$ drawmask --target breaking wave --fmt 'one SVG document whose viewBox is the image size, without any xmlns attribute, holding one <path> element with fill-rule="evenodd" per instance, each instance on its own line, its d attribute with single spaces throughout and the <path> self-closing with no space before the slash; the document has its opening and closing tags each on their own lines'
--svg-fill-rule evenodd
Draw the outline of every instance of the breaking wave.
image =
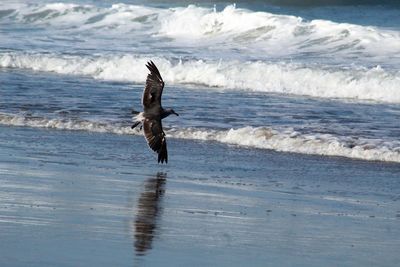
<svg viewBox="0 0 400 267">
<path fill-rule="evenodd" d="M 371 55 L 378 55 L 395 53 L 400 51 L 400 33 L 392 30 L 385 30 L 370 26 L 363 26 L 346 23 L 338 23 L 327 20 L 316 19 L 309 21 L 297 16 L 281 15 L 265 12 L 255 12 L 239 8 L 231 4 L 221 11 L 212 10 L 192 5 L 184 8 L 176 8 L 167 16 L 160 18 L 160 25 L 159 34 L 182 40 L 195 40 L 196 44 L 200 40 L 209 41 L 229 40 L 234 43 L 242 43 L 247 46 L 255 45 L 260 50 L 269 51 L 273 54 L 282 54 L 294 49 L 306 52 L 316 51 L 335 52 L 345 51 L 356 54 L 364 51 Z"/>
<path fill-rule="evenodd" d="M 285 94 L 302 95 L 324 98 L 341 98 L 359 100 L 368 100 L 392 103 L 400 103 L 400 71 L 394 71 L 390 72 L 379 66 L 371 68 L 359 67 L 338 69 L 321 66 L 309 66 L 293 63 L 275 63 L 260 61 L 227 61 L 177 60 L 160 57 L 153 58 L 160 70 L 165 81 L 169 84 L 195 84 L 227 90 L 231 89 L 261 92 L 269 92 Z M 0 68 L 19 68 L 37 71 L 47 71 L 61 74 L 78 75 L 86 75 L 98 79 L 136 82 L 141 83 L 145 82 L 146 73 L 145 64 L 148 58 L 131 55 L 74 56 L 70 55 L 23 53 L 16 52 L 0 53 Z"/>
<path fill-rule="evenodd" d="M 159 36 L 172 38 L 176 42 L 180 44 L 187 42 L 196 44 L 223 43 L 228 46 L 249 46 L 254 51 L 262 51 L 271 55 L 282 54 L 290 54 L 293 50 L 304 52 L 339 53 L 343 52 L 359 56 L 363 53 L 369 56 L 400 54 L 400 32 L 393 30 L 384 29 L 377 27 L 334 22 L 327 20 L 306 20 L 300 17 L 287 15 L 280 15 L 267 12 L 257 12 L 230 5 L 221 10 L 190 5 L 186 7 L 162 8 L 123 4 L 114 4 L 108 7 L 91 5 L 81 5 L 69 3 L 51 3 L 49 4 L 0 4 L 0 20 L 9 20 L 19 23 L 38 25 L 43 25 L 64 31 L 69 30 L 84 33 L 92 38 L 114 34 L 120 34 L 121 40 L 128 34 L 130 38 L 135 38 L 142 33 L 146 34 L 146 38 Z"/>
<path fill-rule="evenodd" d="M 280 131 L 266 127 L 252 127 L 248 126 L 242 128 L 226 130 L 222 130 L 191 128 L 174 128 L 166 130 L 167 136 L 173 138 L 212 141 L 243 147 L 274 150 L 284 152 L 332 156 L 338 156 L 366 160 L 396 162 L 400 162 L 400 142 L 386 142 L 381 140 L 346 137 L 340 137 L 327 134 L 309 134 L 305 135 L 292 130 Z M 141 134 L 137 129 L 133 130 L 127 125 L 102 123 L 86 120 L 78 120 L 38 117 L 0 113 L 0 124 L 7 125 L 58 129 L 63 130 L 75 130 L 106 133 L 123 134 Z"/>
</svg>

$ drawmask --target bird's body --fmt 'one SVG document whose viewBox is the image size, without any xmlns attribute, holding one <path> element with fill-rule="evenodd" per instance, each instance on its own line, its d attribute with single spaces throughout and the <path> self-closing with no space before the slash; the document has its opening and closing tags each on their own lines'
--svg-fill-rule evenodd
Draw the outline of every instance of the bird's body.
<svg viewBox="0 0 400 267">
<path fill-rule="evenodd" d="M 134 118 L 135 124 L 131 127 L 134 128 L 141 123 L 144 131 L 144 134 L 150 148 L 154 151 L 158 153 L 158 162 L 164 163 L 168 162 L 167 144 L 166 143 L 165 134 L 163 130 L 161 120 L 172 114 L 179 116 L 173 109 L 164 109 L 161 104 L 161 98 L 164 86 L 164 83 L 158 70 L 154 63 L 151 60 L 146 66 L 150 72 L 147 77 L 145 86 L 142 98 L 143 112 L 138 113 Z"/>
</svg>

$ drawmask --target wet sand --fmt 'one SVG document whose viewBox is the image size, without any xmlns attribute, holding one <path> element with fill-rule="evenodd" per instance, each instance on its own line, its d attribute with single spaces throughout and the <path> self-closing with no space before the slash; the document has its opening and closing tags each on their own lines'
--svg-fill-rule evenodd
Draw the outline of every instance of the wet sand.
<svg viewBox="0 0 400 267">
<path fill-rule="evenodd" d="M 170 164 L 158 165 L 154 154 L 149 151 L 143 137 L 73 131 L 0 126 L 0 266 L 316 266 L 394 266 L 400 262 L 400 164 L 351 160 L 343 158 L 312 156 L 233 147 L 211 142 L 196 142 L 188 140 L 169 139 Z"/>
</svg>

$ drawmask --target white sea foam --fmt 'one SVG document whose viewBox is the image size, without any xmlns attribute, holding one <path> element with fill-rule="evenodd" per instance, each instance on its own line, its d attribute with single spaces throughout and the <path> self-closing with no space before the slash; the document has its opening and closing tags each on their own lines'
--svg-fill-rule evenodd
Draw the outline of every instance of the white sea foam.
<svg viewBox="0 0 400 267">
<path fill-rule="evenodd" d="M 72 130 L 85 131 L 105 133 L 124 134 L 134 134 L 138 131 L 131 130 L 130 127 L 120 127 L 117 125 L 113 125 L 94 121 L 84 120 L 75 120 L 69 119 L 49 118 L 19 114 L 19 115 L 12 114 L 0 113 L 0 124 L 6 125 L 21 126 L 25 126 L 37 128 L 49 128 L 63 130 Z"/>
<path fill-rule="evenodd" d="M 152 58 L 157 64 L 167 84 L 182 84 L 189 83 L 224 89 L 246 90 L 260 92 L 269 92 L 327 98 L 343 98 L 359 100 L 369 100 L 393 103 L 400 103 L 400 71 L 389 72 L 381 67 L 365 68 L 358 67 L 338 69 L 321 66 L 308 66 L 292 63 L 284 63 L 227 61 L 209 61 L 197 60 L 175 61 L 159 57 Z M 70 56 L 54 54 L 43 54 L 13 53 L 0 53 L 0 67 L 7 68 L 23 68 L 38 71 L 48 71 L 62 74 L 85 75 L 98 79 L 137 82 L 142 84 L 145 80 L 146 74 L 145 63 L 149 59 L 133 55 L 78 56 Z"/>
<path fill-rule="evenodd" d="M 176 39 L 193 41 L 197 43 L 201 40 L 208 41 L 217 39 L 242 43 L 247 46 L 252 46 L 255 42 L 260 50 L 268 51 L 272 54 L 287 54 L 287 50 L 298 49 L 304 51 L 322 50 L 330 52 L 334 51 L 349 50 L 356 53 L 366 49 L 370 54 L 383 54 L 400 52 L 400 32 L 344 23 L 337 23 L 325 20 L 314 20 L 308 21 L 296 16 L 281 15 L 265 12 L 255 12 L 244 9 L 236 8 L 234 4 L 228 6 L 220 12 L 192 5 L 185 8 L 176 8 L 167 16 L 160 16 L 161 27 L 159 33 Z"/>
<path fill-rule="evenodd" d="M 304 135 L 292 130 L 280 131 L 266 127 L 252 127 L 248 126 L 242 128 L 226 130 L 221 130 L 190 128 L 175 128 L 166 130 L 167 137 L 185 139 L 212 141 L 244 147 L 263 149 L 268 149 L 278 151 L 296 153 L 346 157 L 365 160 L 400 162 L 400 142 L 386 142 L 381 140 L 377 140 L 335 136 L 327 134 Z M 20 115 L 0 113 L 0 124 L 7 125 L 36 127 L 43 128 L 51 128 L 63 130 L 75 130 L 121 134 L 141 134 L 137 129 L 133 130 L 127 125 L 115 125 L 85 120 L 60 119 L 56 118 L 52 119 L 41 117 L 33 117 Z"/>
<path fill-rule="evenodd" d="M 68 29 L 74 29 L 77 31 L 88 31 L 92 30 L 98 34 L 109 34 L 112 32 L 103 32 L 107 29 L 113 29 L 119 32 L 128 32 L 134 29 L 139 29 L 145 25 L 145 16 L 162 11 L 162 9 L 156 9 L 148 7 L 122 4 L 114 4 L 107 8 L 103 8 L 92 5 L 81 5 L 70 3 L 49 3 L 47 4 L 23 4 L 15 5 L 0 4 L 0 10 L 12 10 L 14 11 L 3 19 L 9 18 L 20 23 L 27 23 L 35 25 L 40 25 L 44 24 L 51 26 L 55 29 L 62 27 L 63 30 Z"/>
<path fill-rule="evenodd" d="M 66 3 L 36 4 L 19 4 L 18 7 L 5 3 L 0 5 L 0 10 L 14 10 L 2 19 L 9 19 L 22 23 L 51 26 L 56 28 L 62 26 L 63 31 L 67 28 L 88 34 L 92 31 L 91 38 L 95 36 L 107 36 L 118 33 L 130 33 L 129 38 L 135 38 L 140 33 L 145 32 L 147 37 L 152 36 L 172 37 L 175 43 L 183 44 L 187 42 L 197 45 L 222 44 L 231 47 L 248 47 L 260 54 L 260 50 L 270 55 L 283 54 L 290 54 L 297 51 L 305 52 L 340 53 L 355 55 L 362 53 L 369 56 L 395 55 L 400 53 L 400 32 L 376 27 L 334 22 L 326 20 L 305 20 L 300 17 L 285 15 L 280 15 L 267 12 L 256 12 L 229 5 L 220 11 L 210 8 L 204 8 L 193 5 L 168 9 L 126 4 L 114 4 L 108 7 L 91 5 L 81 5 Z M 122 42 L 127 35 L 122 35 L 120 39 Z"/>
<path fill-rule="evenodd" d="M 270 128 L 262 127 L 255 128 L 253 127 L 245 127 L 237 129 L 231 129 L 227 131 L 216 131 L 192 129 L 177 130 L 169 132 L 171 136 L 180 138 L 217 141 L 223 143 L 263 149 L 269 149 L 277 151 L 330 156 L 337 156 L 368 160 L 387 161 L 400 162 L 400 143 L 395 143 L 384 142 L 380 140 L 363 140 L 348 138 L 341 138 L 327 134 L 311 135 L 302 135 L 297 132 L 293 131 L 280 132 Z"/>
</svg>

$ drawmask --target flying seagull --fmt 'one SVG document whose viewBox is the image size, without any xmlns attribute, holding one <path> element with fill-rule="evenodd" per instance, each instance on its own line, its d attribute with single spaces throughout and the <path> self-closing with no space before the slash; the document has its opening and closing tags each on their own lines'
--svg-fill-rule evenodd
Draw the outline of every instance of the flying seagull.
<svg viewBox="0 0 400 267">
<path fill-rule="evenodd" d="M 161 98 L 164 86 L 164 83 L 159 71 L 154 63 L 151 60 L 146 66 L 150 72 L 147 76 L 146 83 L 143 93 L 142 98 L 143 112 L 138 113 L 134 111 L 132 112 L 138 114 L 134 117 L 135 123 L 131 128 L 133 129 L 141 123 L 144 131 L 144 135 L 150 148 L 154 151 L 158 153 L 158 163 L 168 163 L 168 157 L 165 134 L 162 127 L 162 120 L 172 114 L 179 116 L 173 109 L 164 109 L 161 104 Z"/>
</svg>

